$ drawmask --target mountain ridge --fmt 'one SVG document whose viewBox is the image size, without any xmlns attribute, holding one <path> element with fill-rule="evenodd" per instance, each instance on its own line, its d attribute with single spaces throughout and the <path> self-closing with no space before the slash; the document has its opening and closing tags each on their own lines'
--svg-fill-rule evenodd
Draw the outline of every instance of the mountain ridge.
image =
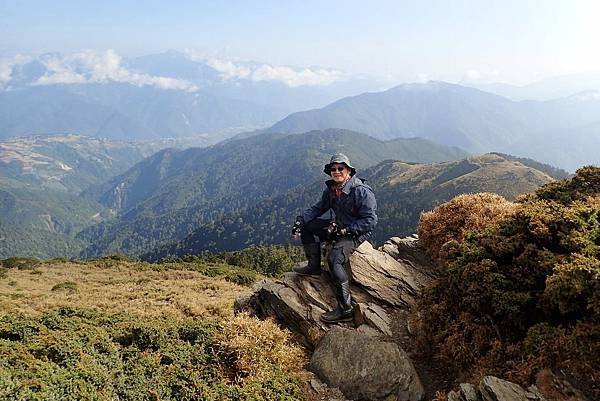
<svg viewBox="0 0 600 401">
<path fill-rule="evenodd" d="M 545 101 L 515 101 L 473 88 L 443 82 L 431 81 L 424 84 L 403 84 L 382 92 L 367 93 L 341 99 L 323 108 L 294 113 L 261 132 L 300 133 L 312 129 L 321 129 L 325 127 L 335 127 L 363 132 L 380 139 L 395 137 L 417 136 L 426 138 L 442 144 L 458 146 L 474 153 L 499 152 L 532 158 L 564 168 L 567 163 L 557 155 L 561 146 L 545 146 L 544 137 L 553 132 L 556 137 L 566 142 L 573 141 L 570 168 L 584 164 L 600 163 L 599 156 L 576 150 L 586 143 L 577 137 L 572 138 L 559 133 L 581 126 L 593 127 L 588 135 L 600 136 L 595 124 L 600 121 L 600 97 L 576 95 Z M 522 145 L 534 142 L 540 150 Z"/>
<path fill-rule="evenodd" d="M 165 153 L 154 154 L 154 169 L 145 169 L 148 160 L 101 186 L 90 189 L 87 194 L 120 213 L 120 220 L 114 225 L 106 223 L 79 234 L 87 239 L 101 238 L 85 255 L 95 255 L 105 249 L 117 250 L 122 242 L 132 242 L 127 238 L 135 238 L 140 247 L 154 246 L 158 237 L 162 241 L 185 236 L 203 222 L 263 200 L 276 193 L 284 192 L 299 185 L 309 183 L 323 175 L 322 166 L 331 154 L 342 151 L 348 155 L 358 167 L 366 167 L 382 160 L 402 156 L 411 161 L 449 160 L 463 157 L 467 154 L 460 149 L 445 147 L 419 138 L 391 140 L 386 142 L 352 131 L 331 129 L 323 131 L 315 131 L 300 135 L 268 134 L 219 144 L 203 149 L 190 149 L 170 155 L 176 168 L 168 167 L 171 161 L 161 160 Z M 143 187 L 142 183 L 149 181 L 156 192 L 145 189 L 143 194 L 135 193 L 135 188 Z M 165 161 L 162 177 L 169 177 L 161 181 L 158 166 Z"/>
<path fill-rule="evenodd" d="M 495 154 L 486 154 L 455 161 L 427 165 L 416 163 L 412 164 L 395 160 L 387 160 L 365 170 L 359 170 L 356 176 L 365 177 L 376 193 L 378 205 L 379 224 L 373 237 L 374 241 L 382 241 L 394 235 L 409 235 L 414 231 L 421 211 L 430 209 L 462 193 L 481 192 L 495 192 L 512 199 L 523 193 L 531 192 L 543 184 L 554 180 L 547 173 Z M 290 242 L 289 231 L 292 218 L 316 201 L 323 189 L 323 181 L 319 180 L 302 187 L 294 188 L 285 193 L 270 197 L 253 206 L 226 214 L 199 227 L 184 240 L 159 247 L 143 256 L 144 259 L 155 260 L 168 256 L 179 256 L 209 251 L 235 250 L 249 246 L 284 243 Z"/>
</svg>

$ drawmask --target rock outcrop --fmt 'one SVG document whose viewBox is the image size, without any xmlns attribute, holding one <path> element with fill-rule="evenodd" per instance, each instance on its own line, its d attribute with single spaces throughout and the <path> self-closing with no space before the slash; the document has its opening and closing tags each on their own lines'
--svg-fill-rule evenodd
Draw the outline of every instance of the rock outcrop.
<svg viewBox="0 0 600 401">
<path fill-rule="evenodd" d="M 568 381 L 564 378 L 559 377 L 548 369 L 544 369 L 537 374 L 536 383 L 539 386 L 532 385 L 525 389 L 517 384 L 492 376 L 485 376 L 480 382 L 477 387 L 469 383 L 461 383 L 457 391 L 450 391 L 447 396 L 447 401 L 546 401 L 557 400 L 580 401 L 588 401 L 586 397 Z"/>
<path fill-rule="evenodd" d="M 448 401 L 546 401 L 535 386 L 531 386 L 526 390 L 514 383 L 491 376 L 485 376 L 479 384 L 478 388 L 468 383 L 461 383 L 459 391 L 451 391 L 448 395 Z"/>
<path fill-rule="evenodd" d="M 377 250 L 365 241 L 352 255 L 348 272 L 351 277 L 351 291 L 356 308 L 353 322 L 335 325 L 326 325 L 320 321 L 321 314 L 335 307 L 335 298 L 328 271 L 319 277 L 303 276 L 288 272 L 281 280 L 265 280 L 257 284 L 252 295 L 240 298 L 235 302 L 236 311 L 246 310 L 259 317 L 272 317 L 296 334 L 299 340 L 314 351 L 309 368 L 332 389 L 339 388 L 347 398 L 357 400 L 419 401 L 423 398 L 424 390 L 416 371 L 408 356 L 394 339 L 398 315 L 413 305 L 419 293 L 435 276 L 435 268 L 422 252 L 417 236 L 405 238 L 393 237 Z"/>
<path fill-rule="evenodd" d="M 348 269 L 352 278 L 351 291 L 357 307 L 354 321 L 346 326 L 357 327 L 364 332 L 375 332 L 387 337 L 392 335 L 392 317 L 396 311 L 406 309 L 411 306 L 420 290 L 434 278 L 434 269 L 421 250 L 417 237 L 405 238 L 393 237 L 378 249 L 374 249 L 368 242 L 363 243 L 353 254 Z M 235 307 L 239 310 L 248 309 L 258 317 L 273 317 L 298 335 L 307 346 L 313 349 L 330 327 L 319 320 L 322 313 L 335 307 L 335 298 L 326 272 L 320 277 L 309 277 L 287 272 L 281 280 L 266 280 L 259 283 L 250 297 L 238 300 Z"/>
</svg>

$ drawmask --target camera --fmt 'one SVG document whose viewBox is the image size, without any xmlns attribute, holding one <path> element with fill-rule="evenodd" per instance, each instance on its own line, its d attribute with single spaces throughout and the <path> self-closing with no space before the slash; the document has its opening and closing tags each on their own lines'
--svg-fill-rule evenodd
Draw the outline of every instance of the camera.
<svg viewBox="0 0 600 401">
<path fill-rule="evenodd" d="M 336 222 L 332 222 L 326 229 L 326 231 L 328 235 L 328 237 L 332 237 L 334 234 L 338 232 L 339 227 Z"/>
</svg>

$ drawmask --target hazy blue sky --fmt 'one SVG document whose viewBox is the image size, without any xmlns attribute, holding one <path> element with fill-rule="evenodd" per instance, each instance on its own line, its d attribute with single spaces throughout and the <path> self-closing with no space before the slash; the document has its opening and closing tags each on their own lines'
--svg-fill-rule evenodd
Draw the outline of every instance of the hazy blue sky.
<svg viewBox="0 0 600 401">
<path fill-rule="evenodd" d="M 600 1 L 526 1 L 349 1 L 130 1 L 0 0 L 0 55 L 9 56 L 19 53 L 42 52 L 68 52 L 86 49 L 113 49 L 125 56 L 143 55 L 168 50 L 193 50 L 207 55 L 260 61 L 279 65 L 318 66 L 333 67 L 356 73 L 361 72 L 402 81 L 412 81 L 425 78 L 458 81 L 466 77 L 472 80 L 508 82 L 522 84 L 547 76 L 600 69 L 600 53 L 598 49 L 600 34 Z"/>
</svg>

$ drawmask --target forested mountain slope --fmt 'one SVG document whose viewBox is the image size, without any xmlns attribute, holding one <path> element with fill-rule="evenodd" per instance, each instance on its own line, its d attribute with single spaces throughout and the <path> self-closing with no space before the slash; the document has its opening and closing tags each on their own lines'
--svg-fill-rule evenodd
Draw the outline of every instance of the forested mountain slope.
<svg viewBox="0 0 600 401">
<path fill-rule="evenodd" d="M 367 179 L 367 183 L 373 187 L 377 198 L 379 223 L 374 235 L 374 241 L 380 241 L 395 235 L 406 235 L 414 232 L 420 213 L 463 193 L 480 192 L 495 192 L 511 199 L 522 193 L 532 192 L 543 184 L 552 181 L 552 176 L 522 163 L 505 158 L 497 154 L 486 154 L 457 161 L 433 164 L 420 164 L 388 160 L 358 173 L 359 177 Z M 152 252 L 146 257 L 153 259 L 171 255 L 180 255 L 198 253 L 204 250 L 226 250 L 239 249 L 253 244 L 286 243 L 290 241 L 290 225 L 296 215 L 317 201 L 324 187 L 323 181 L 319 180 L 309 185 L 295 188 L 282 195 L 274 196 L 246 209 L 226 214 L 203 225 L 182 241 Z"/>
<path fill-rule="evenodd" d="M 84 241 L 75 239 L 75 235 L 83 229 L 108 217 L 107 210 L 95 201 L 55 189 L 40 189 L 24 187 L 1 187 L 0 192 L 0 259 L 15 256 L 31 256 L 43 258 L 62 257 L 71 257 L 76 255 L 87 245 Z"/>
<path fill-rule="evenodd" d="M 467 155 L 463 150 L 443 146 L 418 138 L 381 141 L 360 133 L 344 130 L 333 129 L 297 135 L 268 134 L 219 144 L 209 148 L 179 151 L 167 149 L 139 163 L 127 172 L 115 178 L 108 183 L 90 190 L 88 194 L 121 215 L 113 223 L 102 223 L 83 232 L 79 238 L 92 244 L 82 256 L 92 256 L 105 253 L 120 252 L 138 254 L 147 252 L 159 244 L 184 238 L 203 223 L 251 206 L 265 199 L 285 192 L 299 185 L 310 183 L 323 176 L 322 167 L 332 154 L 341 151 L 347 154 L 358 168 L 365 168 L 387 159 L 399 159 L 417 162 L 427 162 L 458 159 Z"/>
<path fill-rule="evenodd" d="M 79 196 L 80 192 L 90 185 L 98 183 L 110 176 L 121 173 L 140 160 L 152 153 L 154 145 L 107 140 L 76 135 L 40 135 L 0 141 L 0 258 L 18 255 L 42 257 L 75 256 L 86 244 L 74 238 L 79 231 L 110 216 L 110 212 L 96 201 Z"/>
</svg>

